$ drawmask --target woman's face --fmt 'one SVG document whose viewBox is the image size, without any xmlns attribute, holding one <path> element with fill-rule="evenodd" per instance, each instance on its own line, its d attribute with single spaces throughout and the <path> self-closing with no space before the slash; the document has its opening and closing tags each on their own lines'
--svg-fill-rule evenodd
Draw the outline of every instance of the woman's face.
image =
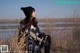
<svg viewBox="0 0 80 53">
<path fill-rule="evenodd" d="M 34 10 L 32 13 L 32 17 L 36 17 L 36 12 Z"/>
</svg>

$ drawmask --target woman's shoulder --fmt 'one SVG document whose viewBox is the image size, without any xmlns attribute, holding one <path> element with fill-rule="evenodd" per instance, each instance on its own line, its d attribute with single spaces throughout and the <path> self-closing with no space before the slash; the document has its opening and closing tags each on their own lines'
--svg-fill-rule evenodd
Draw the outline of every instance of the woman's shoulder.
<svg viewBox="0 0 80 53">
<path fill-rule="evenodd" d="M 23 25 L 29 21 L 25 18 L 21 20 L 20 23 L 20 24 L 24 24 Z"/>
<path fill-rule="evenodd" d="M 23 24 L 24 23 L 24 19 L 23 18 L 20 22 L 20 24 Z"/>
</svg>

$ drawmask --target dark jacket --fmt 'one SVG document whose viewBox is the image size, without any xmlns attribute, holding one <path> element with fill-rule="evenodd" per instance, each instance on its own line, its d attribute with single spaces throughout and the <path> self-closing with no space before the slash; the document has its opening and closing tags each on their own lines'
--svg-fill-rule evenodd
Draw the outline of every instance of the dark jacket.
<svg viewBox="0 0 80 53">
<path fill-rule="evenodd" d="M 33 19 L 29 19 L 25 18 L 26 19 L 21 20 L 19 28 L 18 41 L 19 42 L 21 37 L 23 36 L 21 35 L 25 30 L 29 30 L 32 24 L 33 25 L 36 27 L 38 27 L 37 22 L 35 17 L 31 18 Z"/>
</svg>

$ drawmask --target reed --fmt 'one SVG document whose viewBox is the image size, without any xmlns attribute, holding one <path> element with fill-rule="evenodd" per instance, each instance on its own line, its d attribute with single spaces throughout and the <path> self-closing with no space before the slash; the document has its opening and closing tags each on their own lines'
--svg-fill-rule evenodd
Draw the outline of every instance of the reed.
<svg viewBox="0 0 80 53">
<path fill-rule="evenodd" d="M 61 18 L 57 19 L 59 18 L 55 19 L 53 18 L 47 19 L 43 18 L 45 19 L 39 19 L 38 21 L 42 22 L 43 23 L 44 21 L 44 24 L 41 25 L 40 23 L 39 27 L 44 29 L 40 30 L 45 33 L 50 35 L 51 37 L 51 43 L 52 41 L 51 46 L 51 53 L 80 53 L 80 41 L 79 43 L 80 39 L 80 18 L 67 18 L 61 19 L 63 18 L 59 19 Z M 9 45 L 9 52 L 12 53 L 12 52 L 15 53 L 15 52 L 19 53 L 23 53 L 24 51 L 19 48 L 18 45 L 18 41 L 17 43 L 18 35 L 17 37 L 18 33 L 18 30 L 16 30 L 15 35 L 14 35 L 9 39 L 5 39 L 5 43 Z M 66 24 L 61 25 L 61 26 L 56 26 L 54 23 L 57 22 L 62 22 Z M 4 40 L 2 39 L 0 39 L 0 45 L 3 44 L 4 44 Z M 72 22 L 73 22 L 72 26 L 68 25 L 64 22 L 70 22 L 68 24 Z M 61 27 L 62 26 L 64 28 L 60 29 L 54 29 L 57 27 Z M 20 42 L 24 42 L 24 38 L 22 36 L 22 41 Z M 26 52 L 27 53 L 27 50 Z"/>
</svg>

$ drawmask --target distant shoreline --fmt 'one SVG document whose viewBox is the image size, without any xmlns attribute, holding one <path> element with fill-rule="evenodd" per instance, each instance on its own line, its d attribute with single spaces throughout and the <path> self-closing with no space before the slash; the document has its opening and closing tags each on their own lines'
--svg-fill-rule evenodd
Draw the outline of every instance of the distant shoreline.
<svg viewBox="0 0 80 53">
<path fill-rule="evenodd" d="M 38 18 L 40 19 L 36 19 L 40 22 L 48 21 L 55 22 L 80 22 L 80 18 Z M 7 23 L 11 22 L 12 23 L 18 23 L 23 19 L 0 19 L 0 23 Z"/>
</svg>

